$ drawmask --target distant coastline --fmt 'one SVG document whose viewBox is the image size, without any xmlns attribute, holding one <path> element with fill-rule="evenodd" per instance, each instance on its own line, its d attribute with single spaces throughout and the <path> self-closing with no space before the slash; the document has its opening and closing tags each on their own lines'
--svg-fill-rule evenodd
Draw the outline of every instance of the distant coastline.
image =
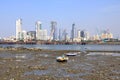
<svg viewBox="0 0 120 80">
<path fill-rule="evenodd" d="M 55 45 L 68 45 L 77 44 L 84 45 L 89 44 L 93 44 L 104 45 L 102 44 L 107 45 L 120 45 L 120 41 L 110 41 L 106 42 L 100 41 L 91 41 L 77 42 L 71 42 L 57 41 L 50 41 L 52 42 L 46 41 L 26 41 L 28 42 L 20 41 L 15 42 L 9 41 L 0 41 L 0 44 L 14 44 L 12 45 L 17 44 L 39 44 L 52 45 L 50 44 Z"/>
<path fill-rule="evenodd" d="M 43 52 L 47 52 L 45 51 L 50 52 L 79 52 L 87 54 L 90 52 L 102 52 L 115 53 L 120 53 L 120 51 L 118 50 L 88 50 L 86 49 L 85 51 L 77 50 L 53 50 L 47 49 L 33 48 L 28 48 L 21 46 L 23 47 L 18 47 L 8 46 L 6 47 L 0 46 L 0 51 L 17 51 L 15 52 L 24 51 L 29 51 L 40 52 L 38 51 Z"/>
</svg>

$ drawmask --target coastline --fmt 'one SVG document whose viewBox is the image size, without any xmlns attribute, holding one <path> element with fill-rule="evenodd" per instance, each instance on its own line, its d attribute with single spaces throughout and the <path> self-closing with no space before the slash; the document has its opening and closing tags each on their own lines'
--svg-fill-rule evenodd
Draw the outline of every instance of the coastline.
<svg viewBox="0 0 120 80">
<path fill-rule="evenodd" d="M 84 53 L 84 51 L 76 50 L 52 50 L 46 49 L 32 48 L 18 47 L 11 47 L 13 46 L 3 47 L 1 45 L 0 50 L 1 51 L 31 51 L 38 52 L 36 51 L 41 52 L 39 51 L 44 52 L 80 52 Z M 110 50 L 85 50 L 86 53 L 93 52 L 103 52 L 107 53 L 105 52 L 112 53 L 120 53 L 120 51 L 112 50 L 114 51 Z"/>
<path fill-rule="evenodd" d="M 36 51 L 41 52 L 39 51 L 44 52 L 81 52 L 78 50 L 54 50 L 44 49 L 34 48 L 30 48 L 18 47 L 14 48 L 16 47 L 8 46 L 10 47 L 4 47 L 6 48 L 0 47 L 0 51 L 31 51 L 38 52 Z"/>
<path fill-rule="evenodd" d="M 106 41 L 108 42 L 100 41 L 92 41 L 78 42 L 71 42 L 57 41 L 50 41 L 52 42 L 46 41 L 25 41 L 27 42 L 22 41 L 18 41 L 14 42 L 10 41 L 0 41 L 0 44 L 14 44 L 12 45 L 17 44 L 27 44 L 25 45 L 30 44 L 39 44 L 52 45 L 70 45 L 77 44 L 82 45 L 91 44 L 104 45 L 120 45 L 120 41 Z"/>
</svg>

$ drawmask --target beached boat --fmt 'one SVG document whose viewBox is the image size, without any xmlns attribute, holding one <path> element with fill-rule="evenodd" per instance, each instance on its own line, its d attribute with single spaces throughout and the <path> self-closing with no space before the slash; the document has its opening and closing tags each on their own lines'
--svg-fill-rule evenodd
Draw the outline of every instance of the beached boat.
<svg viewBox="0 0 120 80">
<path fill-rule="evenodd" d="M 76 53 L 67 53 L 66 56 L 76 56 L 78 54 Z"/>
<path fill-rule="evenodd" d="M 59 62 L 67 62 L 68 61 L 68 57 L 67 57 L 63 55 L 64 56 L 60 56 L 55 59 Z"/>
</svg>

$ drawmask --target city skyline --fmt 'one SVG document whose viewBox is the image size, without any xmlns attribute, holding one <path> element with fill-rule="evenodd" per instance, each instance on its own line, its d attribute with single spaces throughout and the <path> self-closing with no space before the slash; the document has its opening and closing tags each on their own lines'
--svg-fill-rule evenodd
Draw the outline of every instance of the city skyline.
<svg viewBox="0 0 120 80">
<path fill-rule="evenodd" d="M 84 29 L 90 32 L 91 35 L 99 33 L 103 30 L 109 29 L 113 34 L 115 37 L 119 37 L 120 33 L 119 31 L 120 27 L 120 22 L 119 24 L 120 18 L 120 1 L 118 0 L 102 0 L 98 1 L 94 0 L 86 0 L 82 1 L 78 0 L 62 0 L 58 1 L 54 0 L 49 0 L 51 1 L 46 0 L 42 1 L 36 0 L 27 1 L 23 0 L 19 1 L 13 0 L 9 1 L 3 0 L 4 1 L 0 1 L 0 11 L 1 13 L 0 18 L 1 16 L 0 23 L 0 37 L 7 37 L 13 35 L 15 35 L 15 21 L 19 18 L 21 18 L 23 20 L 22 25 L 23 30 L 25 30 L 30 31 L 35 30 L 35 22 L 39 20 L 40 21 L 43 23 L 42 28 L 45 29 L 50 30 L 51 21 L 55 21 L 57 22 L 57 26 L 58 30 L 60 28 L 66 29 L 68 33 L 70 33 L 72 24 L 75 23 L 76 27 L 82 30 Z"/>
<path fill-rule="evenodd" d="M 23 42 L 30 41 L 35 41 L 35 40 L 39 41 L 43 40 L 41 41 L 61 41 L 76 42 L 81 42 L 83 40 L 87 41 L 92 40 L 101 40 L 110 39 L 114 39 L 113 34 L 108 30 L 103 31 L 101 34 L 93 35 L 95 36 L 90 36 L 89 32 L 84 30 L 76 29 L 75 24 L 74 22 L 71 27 L 71 31 L 70 33 L 66 32 L 66 29 L 63 30 L 62 28 L 62 35 L 61 32 L 60 28 L 59 30 L 59 34 L 56 33 L 58 33 L 57 30 L 58 32 L 57 27 L 57 22 L 55 21 L 51 21 L 51 30 L 49 30 L 50 32 L 50 34 L 47 34 L 48 31 L 46 29 L 42 29 L 42 22 L 40 21 L 36 21 L 35 25 L 35 29 L 37 30 L 30 31 L 22 30 L 22 19 L 18 19 L 17 21 L 16 19 L 16 37 L 10 37 L 3 40 L 14 41 L 25 41 Z M 69 34 L 71 35 L 68 35 Z"/>
</svg>

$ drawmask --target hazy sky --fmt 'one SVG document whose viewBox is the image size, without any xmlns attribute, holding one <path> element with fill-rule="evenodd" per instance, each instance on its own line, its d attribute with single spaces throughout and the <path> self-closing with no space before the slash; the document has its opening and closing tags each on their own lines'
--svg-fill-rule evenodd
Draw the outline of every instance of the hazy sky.
<svg viewBox="0 0 120 80">
<path fill-rule="evenodd" d="M 60 29 L 58 28 L 67 29 L 68 32 L 70 32 L 72 24 L 73 23 L 75 23 L 77 28 L 83 30 L 83 29 L 90 32 L 90 34 L 94 34 L 101 33 L 103 30 L 108 29 L 112 32 L 115 36 L 116 37 L 120 36 L 120 0 L 0 0 L 0 37 L 6 37 L 11 35 L 15 35 L 15 30 L 16 26 L 15 25 L 15 21 L 19 18 L 21 18 L 23 20 L 23 24 L 22 29 L 28 31 L 35 30 L 35 23 L 38 19 L 39 20 L 42 22 L 42 28 L 45 29 L 50 30 L 50 22 L 52 21 L 56 21 L 58 29 Z"/>
</svg>

